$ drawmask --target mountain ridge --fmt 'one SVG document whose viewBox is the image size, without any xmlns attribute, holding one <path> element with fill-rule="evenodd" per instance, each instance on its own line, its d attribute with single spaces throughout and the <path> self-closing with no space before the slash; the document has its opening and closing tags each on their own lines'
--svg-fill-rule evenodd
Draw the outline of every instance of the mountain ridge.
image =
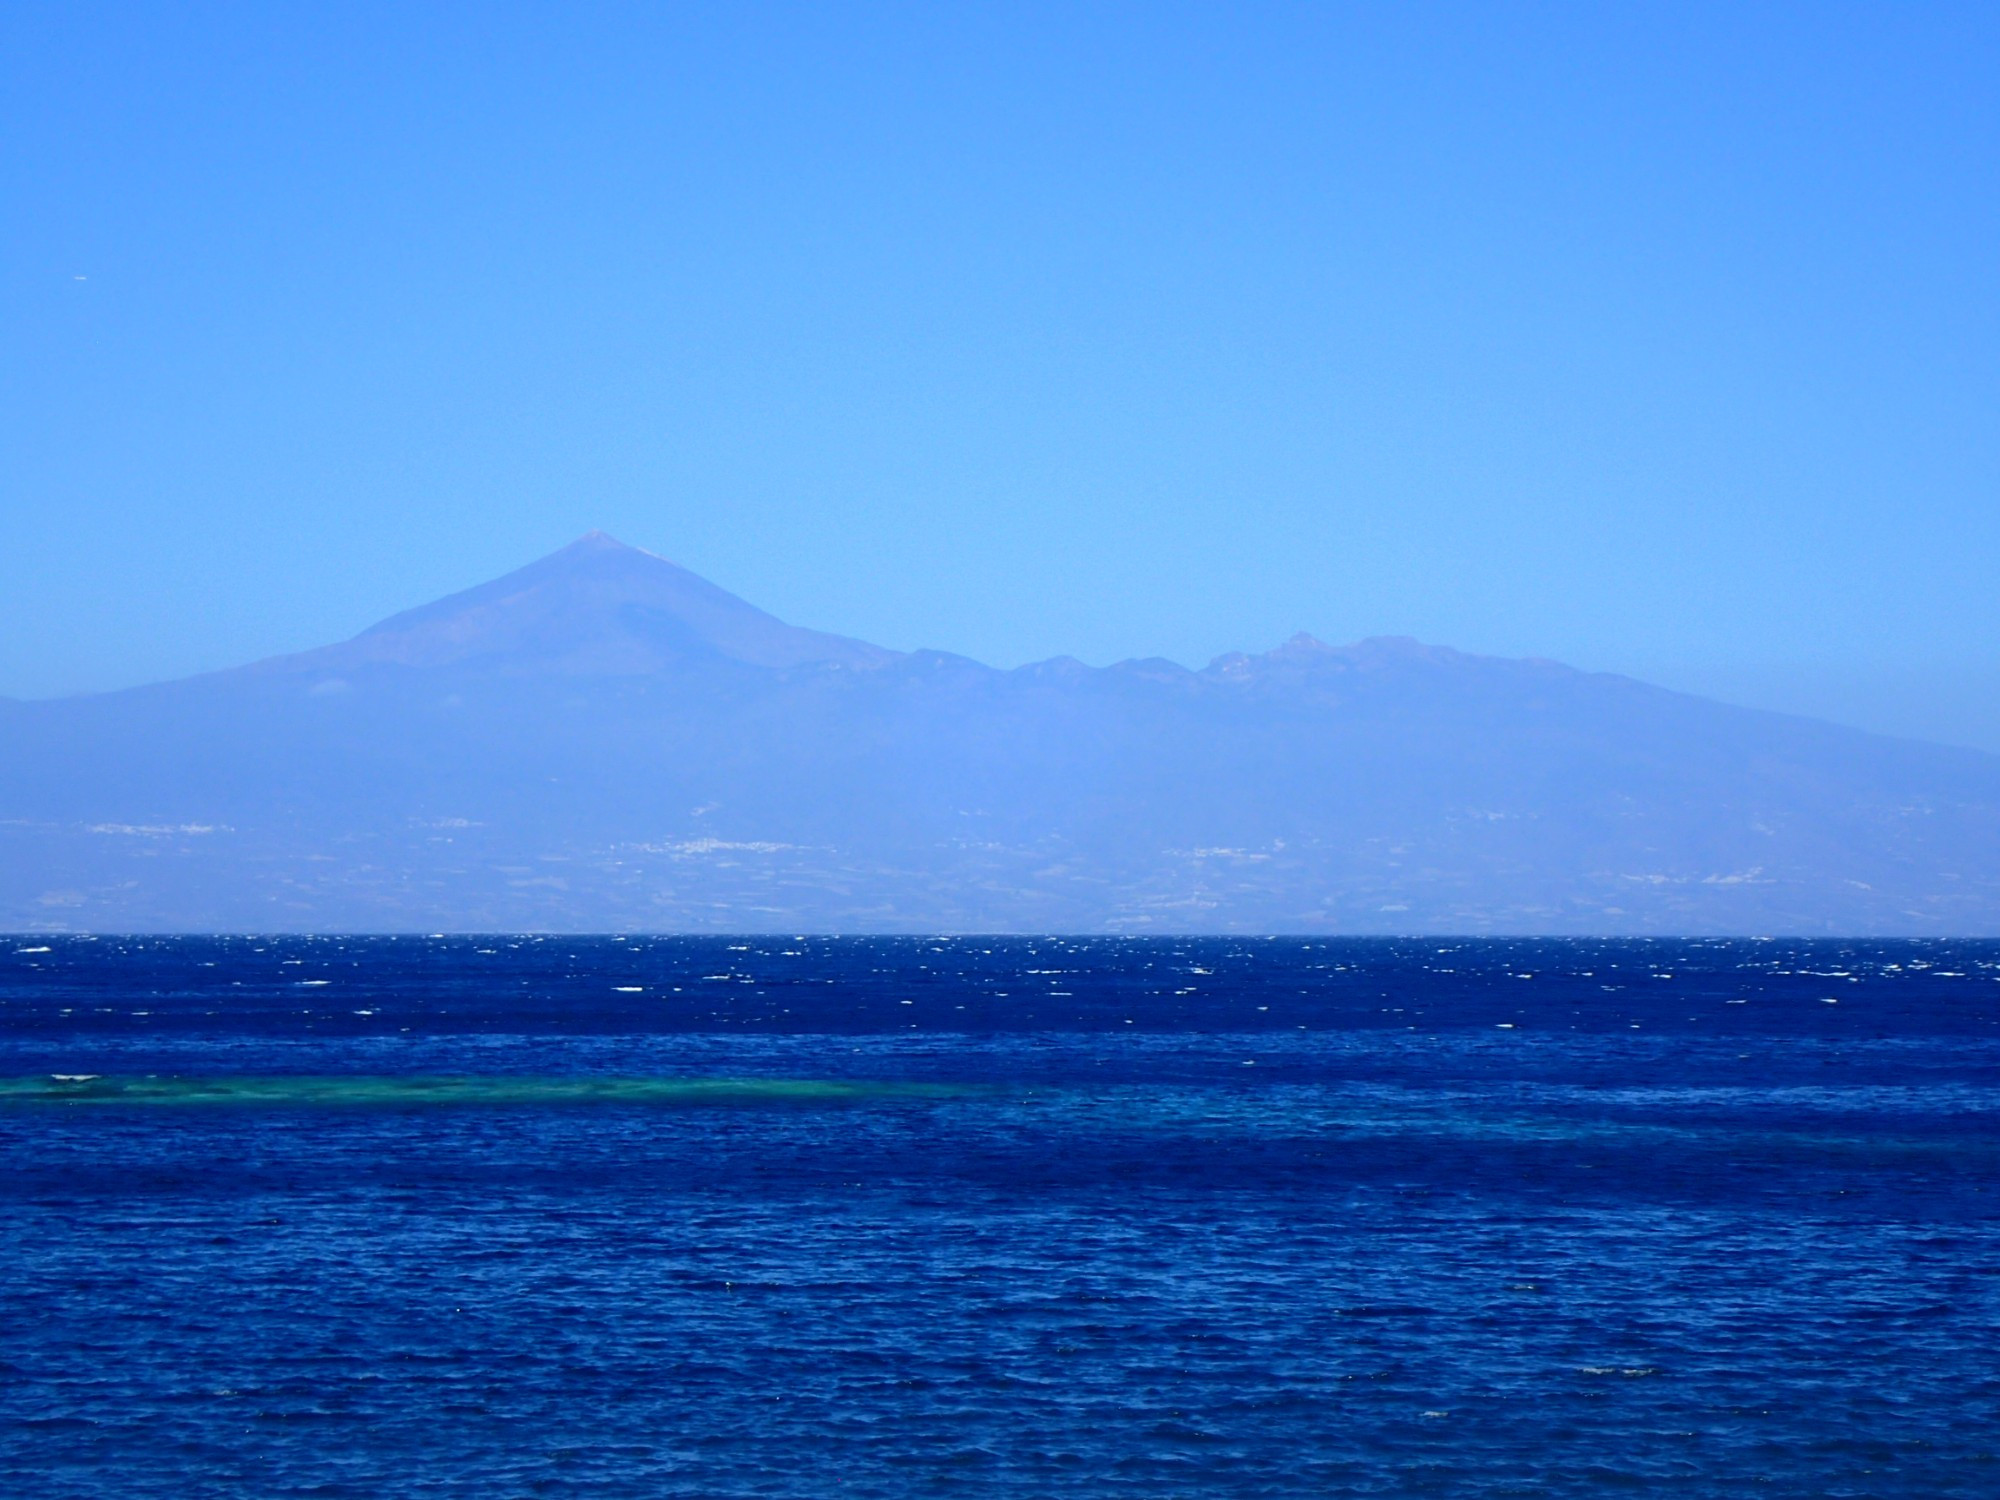
<svg viewBox="0 0 2000 1500">
<path fill-rule="evenodd" d="M 1096 668 L 1063 656 L 1006 670 L 940 651 L 899 652 L 791 625 L 666 560 L 595 533 L 505 576 L 389 617 L 341 643 L 141 689 L 0 706 L 0 928 L 434 930 L 1799 932 L 2000 934 L 2000 758 L 1727 705 L 1545 660 L 1483 657 L 1393 636 L 1333 647 L 1302 632 L 1263 653 L 1226 652 L 1201 669 L 1147 657 Z"/>
<path fill-rule="evenodd" d="M 1264 651 L 1225 651 L 1198 668 L 1163 657 L 1134 657 L 1094 666 L 1066 654 L 1006 669 L 934 647 L 900 651 L 832 633 L 791 625 L 664 557 L 625 542 L 602 530 L 591 530 L 571 543 L 506 574 L 385 617 L 341 641 L 175 678 L 54 698 L 22 699 L 0 695 L 0 704 L 40 704 L 150 692 L 247 674 L 339 673 L 370 665 L 441 666 L 478 658 L 478 651 L 451 652 L 451 632 L 428 654 L 411 636 L 493 601 L 511 605 L 563 570 L 577 583 L 578 563 L 604 581 L 604 570 L 652 569 L 670 582 L 669 592 L 698 601 L 697 618 L 733 614 L 737 628 L 705 643 L 717 655 L 751 666 L 814 666 L 833 663 L 862 669 L 923 662 L 950 662 L 1001 675 L 1136 673 L 1163 677 L 1245 681 L 1291 669 L 1316 667 L 1364 672 L 1414 666 L 1507 668 L 1565 674 L 1709 704 L 1729 713 L 1765 716 L 1889 742 L 1932 746 L 1938 750 L 2000 762 L 1993 752 L 1865 730 L 1804 715 L 1723 703 L 1615 672 L 1587 671 L 1550 658 L 1499 656 L 1465 651 L 1403 635 L 1368 636 L 1343 644 L 1327 643 L 1302 630 Z M 569 660 L 543 646 L 514 667 L 580 666 L 609 675 L 636 675 L 688 665 L 688 655 L 640 651 Z M 601 590 L 596 603 L 611 602 Z"/>
</svg>

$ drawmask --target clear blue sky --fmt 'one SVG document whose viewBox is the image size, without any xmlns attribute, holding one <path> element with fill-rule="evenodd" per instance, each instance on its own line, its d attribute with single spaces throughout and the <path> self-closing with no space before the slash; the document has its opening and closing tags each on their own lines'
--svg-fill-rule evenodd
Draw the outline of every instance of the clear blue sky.
<svg viewBox="0 0 2000 1500">
<path fill-rule="evenodd" d="M 1487 652 L 1540 655 L 1900 732 L 2000 745 L 2000 5 L 1190 5 L 12 4 L 0 15 L 0 693 L 32 697 L 153 680 L 325 642 L 605 527 L 801 623 L 1010 665 L 1058 653 L 1204 660 L 1305 629 L 1332 640 L 1395 632 Z"/>
</svg>

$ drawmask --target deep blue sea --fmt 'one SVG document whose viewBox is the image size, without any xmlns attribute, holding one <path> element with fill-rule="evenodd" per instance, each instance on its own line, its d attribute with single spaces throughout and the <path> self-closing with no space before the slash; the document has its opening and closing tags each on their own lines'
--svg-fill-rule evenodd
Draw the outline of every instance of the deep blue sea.
<svg viewBox="0 0 2000 1500">
<path fill-rule="evenodd" d="M 2000 1496 L 2000 943 L 381 938 L 24 939 L 0 942 L 0 1494 L 37 1497 L 667 1497 Z"/>
</svg>

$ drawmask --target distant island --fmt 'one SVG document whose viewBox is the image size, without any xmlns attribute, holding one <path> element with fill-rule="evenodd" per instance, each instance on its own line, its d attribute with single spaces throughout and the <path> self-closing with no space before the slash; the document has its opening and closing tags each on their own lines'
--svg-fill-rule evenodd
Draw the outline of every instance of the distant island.
<svg viewBox="0 0 2000 1500">
<path fill-rule="evenodd" d="M 789 625 L 668 561 L 595 533 L 504 578 L 391 618 L 343 644 L 166 684 L 70 699 L 0 703 L 0 928 L 18 931 L 648 931 L 2000 935 L 2000 758 L 1734 707 L 1553 663 L 1477 657 L 1400 638 L 1331 647 L 1302 634 L 1263 655 L 1228 654 L 1199 671 L 1158 659 L 1094 668 L 1066 658 L 1005 671 L 941 652 L 898 652 Z"/>
</svg>

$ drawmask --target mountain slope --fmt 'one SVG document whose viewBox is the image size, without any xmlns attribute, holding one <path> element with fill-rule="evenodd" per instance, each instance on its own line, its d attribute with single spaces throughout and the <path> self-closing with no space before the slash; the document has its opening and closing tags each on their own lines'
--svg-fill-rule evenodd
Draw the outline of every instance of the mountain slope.
<svg viewBox="0 0 2000 1500">
<path fill-rule="evenodd" d="M 1301 636 L 1264 655 L 1227 655 L 1199 672 L 1157 660 L 1094 669 L 1064 658 L 1006 672 L 937 652 L 898 653 L 790 626 L 663 560 L 595 535 L 500 580 L 396 617 L 343 644 L 176 683 L 93 697 L 0 706 L 0 928 L 501 929 L 1713 932 L 2000 933 L 2000 759 L 1709 703 L 1621 678 L 1386 639 L 1333 648 Z"/>
</svg>

